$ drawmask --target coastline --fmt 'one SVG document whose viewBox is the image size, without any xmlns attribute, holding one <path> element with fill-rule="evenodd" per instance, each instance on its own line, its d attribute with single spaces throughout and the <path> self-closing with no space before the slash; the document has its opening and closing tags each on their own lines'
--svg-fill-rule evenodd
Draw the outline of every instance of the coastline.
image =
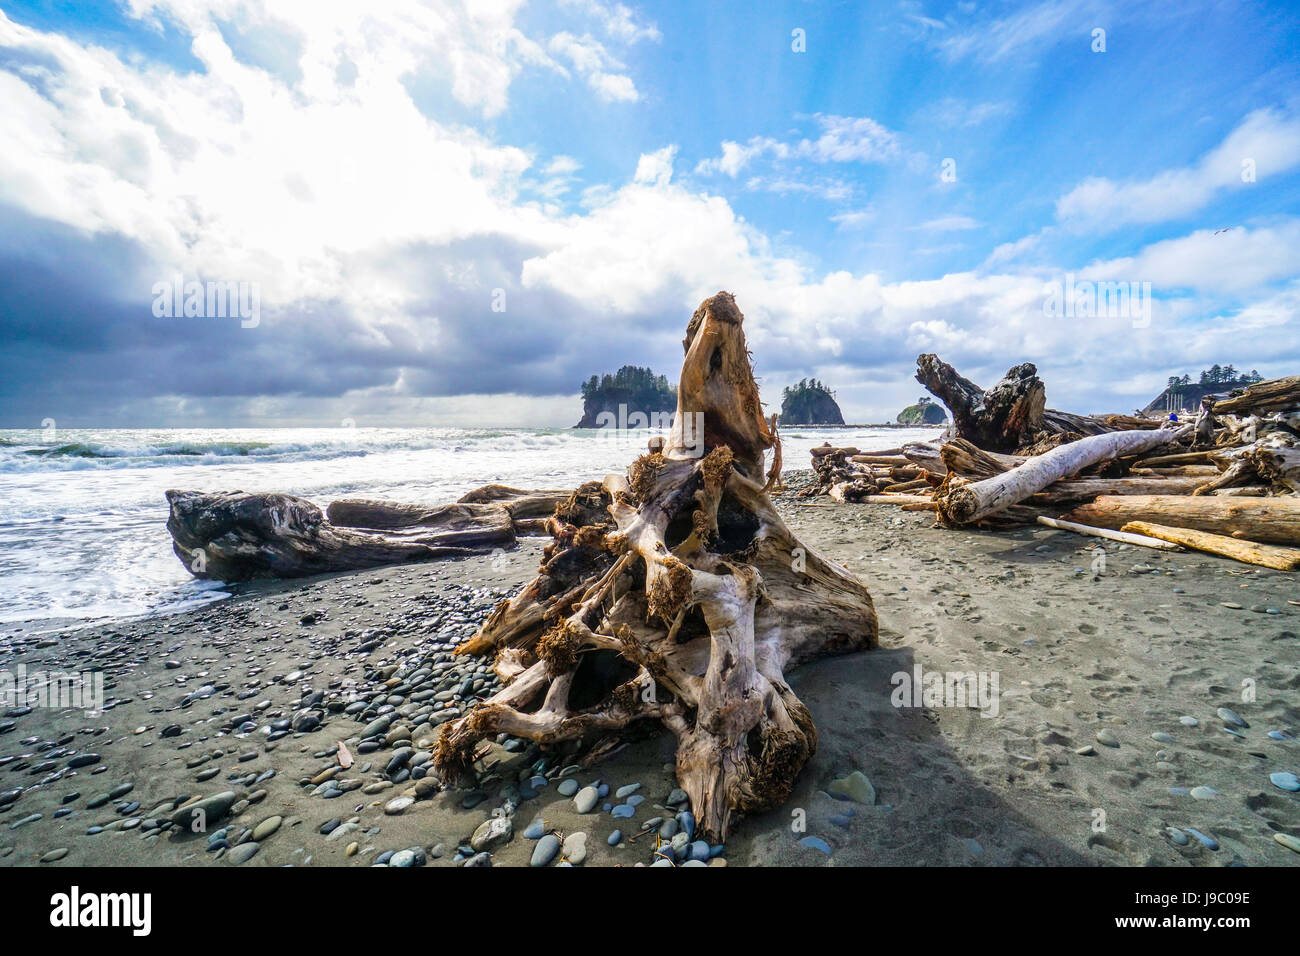
<svg viewBox="0 0 1300 956">
<path fill-rule="evenodd" d="M 864 579 L 880 613 L 881 645 L 877 651 L 818 661 L 789 675 L 819 729 L 819 747 L 783 807 L 739 822 L 724 851 L 729 865 L 1161 865 L 1294 864 L 1299 859 L 1271 834 L 1300 835 L 1300 799 L 1270 784 L 1269 773 L 1298 770 L 1296 653 L 1300 594 L 1288 576 L 1196 553 L 1157 553 L 1106 542 L 1107 570 L 1093 574 L 1096 541 L 1042 527 L 971 533 L 932 528 L 932 517 L 883 504 L 827 504 L 786 494 L 774 498 L 796 534 Z M 261 728 L 293 718 L 304 698 L 341 695 L 350 680 L 370 703 L 389 699 L 408 720 L 415 768 L 430 736 L 416 714 L 459 708 L 457 690 L 485 691 L 490 662 L 446 655 L 496 603 L 531 578 L 545 541 L 532 538 L 505 554 L 244 586 L 232 597 L 193 611 L 15 638 L 0 657 L 0 668 L 55 671 L 95 664 L 104 669 L 107 695 L 121 701 L 99 716 L 46 709 L 0 719 L 1 792 L 26 788 L 0 815 L 0 864 L 97 865 L 230 864 L 248 850 L 206 851 L 209 838 L 156 829 L 182 795 L 237 794 L 226 837 L 259 848 L 243 865 L 368 865 L 387 852 L 419 847 L 428 865 L 453 865 L 457 848 L 502 804 L 500 789 L 526 769 L 528 757 L 495 744 L 497 781 L 477 797 L 464 789 L 435 793 L 418 779 L 384 779 L 395 750 L 359 753 L 360 722 L 347 712 L 326 712 L 322 726 L 268 741 Z M 579 783 L 640 784 L 645 800 L 627 821 L 604 812 L 578 814 L 555 778 L 518 804 L 510 842 L 492 852 L 492 865 L 528 865 L 535 844 L 523 831 L 539 816 L 565 834 L 587 832 L 585 866 L 650 863 L 652 839 L 611 848 L 605 840 L 616 827 L 628 835 L 657 815 L 673 787 L 671 739 L 649 732 L 612 758 L 575 774 Z M 996 717 L 967 706 L 893 707 L 897 674 L 922 672 L 997 675 Z M 826 788 L 855 770 L 870 778 L 875 805 L 834 800 Z M 395 690 L 418 667 L 436 670 L 438 694 L 421 699 Z M 340 739 L 356 757 L 351 770 L 329 772 Z M 1165 827 L 1194 828 L 1210 842 L 1173 843 Z M 259 728 L 246 736 L 222 732 L 234 717 L 249 715 Z M 1217 709 L 1229 708 L 1250 725 L 1228 733 Z M 67 762 L 89 751 L 100 759 L 71 771 Z M 384 809 L 408 791 L 417 799 L 395 813 Z M 128 784 L 131 789 L 95 808 L 88 805 Z M 1253 682 L 1255 701 L 1242 701 L 1243 681 Z M 351 781 L 332 797 L 329 778 Z M 829 855 L 800 838 L 823 840 Z M 787 475 L 796 488 L 809 473 Z"/>
</svg>

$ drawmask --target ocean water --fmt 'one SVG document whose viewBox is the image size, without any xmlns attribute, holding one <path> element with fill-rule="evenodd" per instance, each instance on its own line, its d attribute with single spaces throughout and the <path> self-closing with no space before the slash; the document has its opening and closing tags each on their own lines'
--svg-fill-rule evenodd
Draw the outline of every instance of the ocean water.
<svg viewBox="0 0 1300 956">
<path fill-rule="evenodd" d="M 308 429 L 0 430 L 0 629 L 30 631 L 147 614 L 173 613 L 228 596 L 219 583 L 196 581 L 172 553 L 164 492 L 169 489 L 216 491 L 275 491 L 302 496 L 323 507 L 338 497 L 367 497 L 428 504 L 450 502 L 477 486 L 495 482 L 523 488 L 568 488 L 625 468 L 656 431 L 618 430 L 345 427 Z M 936 435 L 935 429 L 789 428 L 781 434 L 786 469 L 809 468 L 808 449 L 825 441 L 877 449 Z"/>
</svg>

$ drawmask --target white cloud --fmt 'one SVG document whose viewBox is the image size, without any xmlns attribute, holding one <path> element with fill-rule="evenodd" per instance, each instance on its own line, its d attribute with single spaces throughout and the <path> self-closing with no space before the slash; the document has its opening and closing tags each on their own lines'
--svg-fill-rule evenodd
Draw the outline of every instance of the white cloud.
<svg viewBox="0 0 1300 956">
<path fill-rule="evenodd" d="M 642 22 L 637 14 L 621 3 L 604 3 L 599 0 L 561 0 L 561 7 L 575 8 L 598 20 L 606 34 L 623 43 L 635 43 L 643 40 L 658 41 L 662 36 L 655 24 Z"/>
<path fill-rule="evenodd" d="M 929 123 L 948 128 L 968 128 L 981 125 L 991 120 L 1008 116 L 1014 112 L 1012 104 L 1001 101 L 970 102 L 948 96 L 921 110 L 919 114 L 920 118 Z"/>
<path fill-rule="evenodd" d="M 1056 218 L 1077 229 L 1113 229 L 1126 224 L 1159 222 L 1185 217 L 1205 207 L 1220 191 L 1255 188 L 1256 183 L 1243 181 L 1243 164 L 1251 164 L 1257 182 L 1300 165 L 1300 118 L 1266 109 L 1251 113 L 1222 142 L 1193 165 L 1164 171 L 1147 179 L 1120 183 L 1101 177 L 1089 178 L 1056 201 Z"/>
<path fill-rule="evenodd" d="M 1134 256 L 1092 263 L 1080 272 L 1082 278 L 1098 280 L 1150 281 L 1158 295 L 1162 290 L 1189 289 L 1202 293 L 1220 294 L 1244 292 L 1295 276 L 1297 272 L 1297 252 L 1300 248 L 1300 220 L 1289 219 L 1275 225 L 1230 229 L 1226 231 L 1200 230 L 1187 236 L 1161 241 L 1147 246 Z"/>
<path fill-rule="evenodd" d="M 632 80 L 623 72 L 624 66 L 608 52 L 603 45 L 588 34 L 579 37 L 567 32 L 562 32 L 551 37 L 548 47 L 552 54 L 567 59 L 601 99 L 607 102 L 633 102 L 639 100 L 639 94 Z"/>
<path fill-rule="evenodd" d="M 869 207 L 864 209 L 848 210 L 830 216 L 831 221 L 837 224 L 838 228 L 845 231 L 863 229 L 876 219 L 875 210 Z"/>
<path fill-rule="evenodd" d="M 978 23 L 963 32 L 947 36 L 938 43 L 940 48 L 952 61 L 971 57 L 989 64 L 1024 55 L 1027 51 L 1041 52 L 1067 39 L 1075 38 L 1083 50 L 1089 49 L 1092 29 L 1102 25 L 1098 19 L 1106 9 L 1106 5 L 1095 0 L 1048 0 L 1006 16 Z M 1113 18 L 1106 21 L 1113 24 Z"/>
<path fill-rule="evenodd" d="M 980 223 L 967 216 L 961 215 L 949 215 L 926 221 L 912 228 L 916 230 L 938 232 L 962 231 L 975 229 L 980 227 Z"/>
<path fill-rule="evenodd" d="M 850 117 L 817 113 L 813 118 L 822 131 L 816 139 L 805 138 L 790 144 L 770 137 L 756 136 L 743 145 L 730 141 L 723 141 L 721 156 L 703 160 L 696 166 L 696 173 L 702 175 L 720 172 L 733 178 L 757 159 L 768 156 L 777 161 L 807 161 L 815 163 L 886 163 L 902 158 L 904 151 L 897 134 L 868 117 Z"/>
<path fill-rule="evenodd" d="M 676 145 L 669 145 L 655 152 L 640 155 L 634 176 L 634 182 L 641 184 L 662 185 L 667 185 L 672 177 L 674 160 L 678 149 Z"/>
</svg>

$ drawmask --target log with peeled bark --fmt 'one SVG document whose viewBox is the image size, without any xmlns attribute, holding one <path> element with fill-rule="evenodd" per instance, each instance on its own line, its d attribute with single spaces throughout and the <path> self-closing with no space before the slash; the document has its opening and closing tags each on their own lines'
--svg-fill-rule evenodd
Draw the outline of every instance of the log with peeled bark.
<svg viewBox="0 0 1300 956">
<path fill-rule="evenodd" d="M 173 550 L 195 577 L 232 582 L 261 578 L 284 578 L 483 553 L 516 544 L 516 532 L 509 513 L 501 505 L 455 504 L 432 507 L 363 501 L 342 501 L 332 504 L 330 517 L 306 499 L 281 494 L 215 493 L 167 490 L 170 512 L 166 526 L 173 539 Z"/>
<path fill-rule="evenodd" d="M 1200 551 L 1230 558 L 1246 563 L 1283 571 L 1300 571 L 1300 549 L 1281 547 L 1198 530 L 1172 527 L 1140 521 L 1126 523 L 1122 531 L 1153 537 Z"/>
<path fill-rule="evenodd" d="M 1052 438 L 1068 439 L 1114 431 L 1112 427 L 1094 419 L 1045 408 L 1045 387 L 1031 362 L 1012 367 L 998 383 L 986 391 L 962 376 L 951 366 L 932 354 L 918 355 L 916 379 L 949 408 L 957 436 L 988 452 L 1014 452 Z"/>
<path fill-rule="evenodd" d="M 1300 495 L 1257 498 L 1202 496 L 1202 497 L 1162 496 L 1104 496 L 1091 503 L 1077 507 L 1062 517 L 1078 523 L 1118 529 L 1132 521 L 1142 521 L 1244 538 L 1252 541 L 1286 545 L 1300 545 Z"/>
<path fill-rule="evenodd" d="M 1210 478 L 1220 474 L 1220 469 L 1213 465 L 1177 465 L 1168 467 L 1152 468 L 1132 467 L 1129 471 L 1129 475 L 1133 477 L 1154 477 L 1158 478 L 1189 477 Z"/>
<path fill-rule="evenodd" d="M 1041 515 L 1036 518 L 1038 523 L 1049 527 L 1082 535 L 1102 538 L 1132 545 L 1167 551 L 1182 551 L 1181 545 L 1145 535 L 1089 526 Z"/>
<path fill-rule="evenodd" d="M 768 810 L 783 803 L 817 743 L 812 717 L 785 680 L 784 671 L 808 660 L 875 647 L 879 627 L 866 587 L 845 569 L 823 558 L 789 531 L 764 492 L 763 460 L 776 439 L 762 413 L 745 343 L 741 314 L 730 293 L 718 293 L 698 307 L 687 328 L 675 423 L 703 412 L 703 445 L 685 441 L 676 424 L 663 451 L 642 456 L 622 475 L 581 487 L 552 520 L 554 536 L 536 580 L 493 612 L 474 639 L 459 651 L 497 653 L 496 670 L 510 679 L 503 690 L 442 727 L 435 751 L 434 766 L 445 781 L 473 779 L 482 741 L 504 732 L 548 745 L 577 740 L 601 753 L 641 721 L 659 721 L 677 736 L 677 780 L 690 799 L 701 837 L 715 843 L 725 838 L 734 814 Z"/>
<path fill-rule="evenodd" d="M 937 498 L 941 520 L 950 527 L 971 524 L 1025 500 L 1055 483 L 1088 467 L 1113 458 L 1143 454 L 1168 444 L 1190 433 L 1190 426 L 1178 429 L 1124 431 L 1092 436 L 1055 448 L 1008 471 L 979 481 L 971 482 L 951 474 L 939 490 Z"/>
</svg>

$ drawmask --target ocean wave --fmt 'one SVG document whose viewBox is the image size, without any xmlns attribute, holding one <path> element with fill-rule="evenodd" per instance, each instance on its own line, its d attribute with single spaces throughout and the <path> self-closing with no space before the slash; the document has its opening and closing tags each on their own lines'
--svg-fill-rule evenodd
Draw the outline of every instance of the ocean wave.
<svg viewBox="0 0 1300 956">
<path fill-rule="evenodd" d="M 95 443 L 75 442 L 52 447 L 30 447 L 22 450 L 22 454 L 47 458 L 131 458 L 177 456 L 195 456 L 212 455 L 222 457 L 246 456 L 273 447 L 269 442 L 247 441 L 243 442 L 216 442 L 202 443 L 178 442 L 152 446 L 113 447 Z"/>
</svg>

